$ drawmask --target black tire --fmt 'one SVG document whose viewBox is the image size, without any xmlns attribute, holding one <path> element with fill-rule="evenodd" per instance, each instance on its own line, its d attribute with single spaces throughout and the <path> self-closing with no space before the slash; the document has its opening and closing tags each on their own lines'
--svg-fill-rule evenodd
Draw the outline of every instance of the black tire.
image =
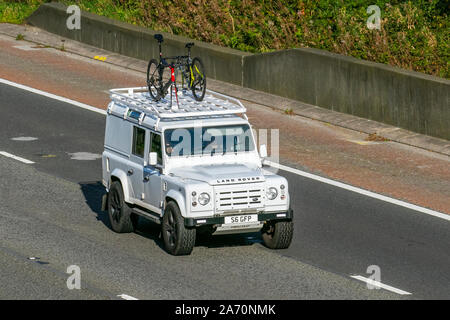
<svg viewBox="0 0 450 320">
<path fill-rule="evenodd" d="M 161 97 L 160 93 L 162 84 L 162 76 L 159 69 L 159 64 L 156 59 L 151 59 L 149 62 L 147 70 L 147 84 L 150 96 L 156 101 L 160 101 Z"/>
<path fill-rule="evenodd" d="M 293 221 L 268 221 L 264 226 L 262 230 L 262 236 L 264 243 L 268 248 L 273 249 L 285 249 L 289 247 L 291 243 L 293 235 Z"/>
<path fill-rule="evenodd" d="M 171 254 L 176 256 L 181 255 L 189 255 L 194 248 L 196 236 L 196 228 L 189 229 L 185 227 L 183 218 L 176 202 L 170 201 L 165 210 L 161 228 L 162 232 L 162 236 L 166 251 Z"/>
<path fill-rule="evenodd" d="M 189 85 L 192 91 L 194 97 L 197 101 L 201 101 L 204 98 L 206 90 L 206 76 L 203 64 L 200 58 L 196 57 L 192 60 L 191 69 L 192 71 L 191 80 L 193 76 L 193 80 L 190 81 Z"/>
<path fill-rule="evenodd" d="M 137 219 L 132 213 L 131 209 L 124 200 L 123 190 L 120 182 L 114 181 L 111 186 L 108 197 L 108 213 L 110 221 L 113 231 L 120 233 L 129 233 L 134 231 L 137 223 Z"/>
</svg>

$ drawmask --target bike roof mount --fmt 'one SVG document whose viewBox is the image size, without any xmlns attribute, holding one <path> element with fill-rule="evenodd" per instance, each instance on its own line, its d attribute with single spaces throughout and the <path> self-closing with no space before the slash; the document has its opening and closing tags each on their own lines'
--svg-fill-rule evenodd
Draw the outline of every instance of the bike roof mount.
<svg viewBox="0 0 450 320">
<path fill-rule="evenodd" d="M 169 119 L 189 117 L 219 116 L 224 115 L 243 114 L 245 118 L 246 109 L 238 99 L 221 94 L 211 90 L 206 89 L 205 98 L 201 101 L 197 101 L 190 92 L 182 91 L 178 91 L 178 105 L 172 105 L 170 99 L 163 98 L 156 102 L 150 95 L 147 87 L 135 87 L 133 88 L 121 88 L 109 90 L 111 101 L 115 103 L 129 108 L 129 109 L 142 111 L 149 115 L 153 115 L 160 119 Z"/>
</svg>

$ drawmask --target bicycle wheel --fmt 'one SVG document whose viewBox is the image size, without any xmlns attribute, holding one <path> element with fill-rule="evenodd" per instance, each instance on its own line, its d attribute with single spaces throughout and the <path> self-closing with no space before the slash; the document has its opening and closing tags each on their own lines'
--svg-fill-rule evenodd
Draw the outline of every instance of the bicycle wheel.
<svg viewBox="0 0 450 320">
<path fill-rule="evenodd" d="M 198 102 L 204 99 L 206 88 L 206 77 L 203 64 L 199 57 L 195 57 L 192 61 L 190 68 L 191 76 L 190 83 L 190 87 L 192 91 L 194 97 Z"/>
<path fill-rule="evenodd" d="M 149 62 L 147 70 L 147 84 L 149 91 L 150 96 L 156 101 L 160 100 L 161 99 L 160 90 L 161 92 L 162 81 L 162 77 L 159 71 L 159 65 L 156 59 L 151 59 Z"/>
</svg>

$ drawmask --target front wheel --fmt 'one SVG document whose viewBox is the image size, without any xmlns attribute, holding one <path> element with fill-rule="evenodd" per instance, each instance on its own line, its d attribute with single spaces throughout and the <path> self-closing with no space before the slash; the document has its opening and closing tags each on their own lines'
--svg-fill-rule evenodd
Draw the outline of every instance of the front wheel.
<svg viewBox="0 0 450 320">
<path fill-rule="evenodd" d="M 200 58 L 196 57 L 192 60 L 192 64 L 190 66 L 190 80 L 189 87 L 191 88 L 194 98 L 198 101 L 203 100 L 206 90 L 206 77 L 203 64 Z"/>
<path fill-rule="evenodd" d="M 264 243 L 268 248 L 273 249 L 284 249 L 289 247 L 291 243 L 293 235 L 293 221 L 269 221 L 265 223 L 265 224 L 262 230 L 261 230 Z"/>
<path fill-rule="evenodd" d="M 114 232 L 121 233 L 128 233 L 134 231 L 137 223 L 137 220 L 133 214 L 132 215 L 131 209 L 124 200 L 124 196 L 122 187 L 120 182 L 116 181 L 111 185 L 108 197 L 108 212 L 111 225 Z"/>
<path fill-rule="evenodd" d="M 192 228 L 185 228 L 184 221 L 178 206 L 174 201 L 170 201 L 166 207 L 164 214 L 161 230 L 162 230 L 162 235 L 166 251 L 175 256 L 182 255 L 189 255 L 194 248 L 196 236 L 196 229 Z"/>
<path fill-rule="evenodd" d="M 160 100 L 161 99 L 160 90 L 161 92 L 162 81 L 162 77 L 159 68 L 159 64 L 156 59 L 151 59 L 149 62 L 147 70 L 147 84 L 150 96 L 156 101 Z"/>
</svg>

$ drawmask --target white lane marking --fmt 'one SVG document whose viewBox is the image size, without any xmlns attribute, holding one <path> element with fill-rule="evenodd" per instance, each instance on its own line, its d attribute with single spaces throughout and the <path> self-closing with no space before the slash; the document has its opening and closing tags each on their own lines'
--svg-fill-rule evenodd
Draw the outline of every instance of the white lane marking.
<svg viewBox="0 0 450 320">
<path fill-rule="evenodd" d="M 406 202 L 379 194 L 343 183 L 326 178 L 306 172 L 293 168 L 279 164 L 269 161 L 265 161 L 264 163 L 276 168 L 302 176 L 311 179 L 347 190 L 354 192 L 373 198 L 397 205 L 416 211 L 420 212 L 436 217 L 449 221 L 450 221 L 450 215 L 419 206 Z"/>
<path fill-rule="evenodd" d="M 34 93 L 53 99 L 57 100 L 74 105 L 75 106 L 85 109 L 98 113 L 106 115 L 106 111 L 86 104 L 82 103 L 66 98 L 49 93 L 23 85 L 0 78 L 0 83 L 6 84 L 14 87 Z"/>
<path fill-rule="evenodd" d="M 125 300 L 140 300 L 138 299 L 133 297 L 125 294 L 121 294 L 116 297 L 119 297 Z"/>
<path fill-rule="evenodd" d="M 70 157 L 71 155 L 71 160 L 75 160 L 86 161 L 95 160 L 103 157 L 101 156 L 103 155 L 93 153 L 85 152 L 77 152 L 75 153 L 69 153 Z"/>
<path fill-rule="evenodd" d="M 35 137 L 14 137 L 16 138 L 11 138 L 11 140 L 16 141 L 34 141 L 39 139 Z"/>
<path fill-rule="evenodd" d="M 367 278 L 357 275 L 352 275 L 354 276 L 350 276 L 350 277 L 364 282 L 375 287 L 377 287 L 396 293 L 400 295 L 411 295 L 412 293 L 387 285 L 369 278 Z"/>
<path fill-rule="evenodd" d="M 374 198 L 410 209 L 449 221 L 450 221 L 450 215 L 412 204 L 372 192 L 333 180 L 321 177 L 316 175 L 283 165 L 274 163 L 266 160 L 265 163 L 273 167 L 305 177 L 328 184 Z M 74 105 L 88 110 L 106 115 L 106 111 L 95 107 L 91 106 L 69 99 L 52 94 L 36 89 L 19 84 L 0 78 L 0 83 L 6 84 L 25 90 Z"/>
<path fill-rule="evenodd" d="M 11 154 L 3 151 L 0 151 L 0 155 L 2 155 L 6 157 L 11 158 L 18 161 L 22 162 L 26 164 L 34 164 L 34 162 L 17 156 Z"/>
</svg>

